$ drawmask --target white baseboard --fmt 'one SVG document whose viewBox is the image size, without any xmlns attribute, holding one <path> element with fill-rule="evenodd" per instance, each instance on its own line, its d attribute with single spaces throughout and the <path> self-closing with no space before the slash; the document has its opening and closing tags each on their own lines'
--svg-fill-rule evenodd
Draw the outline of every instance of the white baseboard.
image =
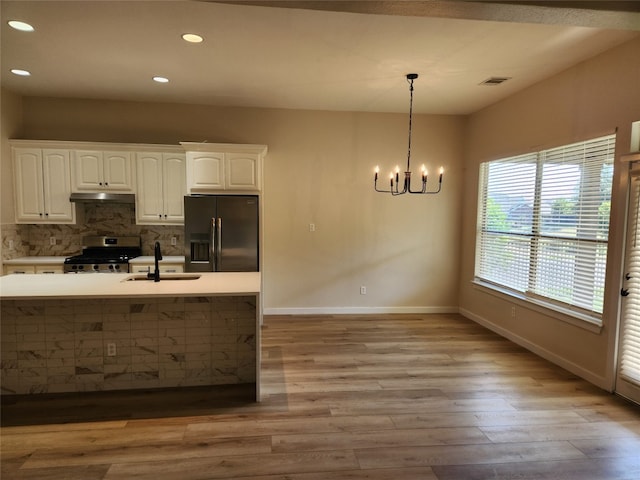
<svg viewBox="0 0 640 480">
<path fill-rule="evenodd" d="M 451 306 L 429 307 L 424 306 L 422 307 L 320 307 L 298 308 L 264 308 L 263 315 L 336 315 L 343 314 L 347 315 L 354 314 L 450 314 L 458 313 L 459 310 L 457 306 Z"/>
<path fill-rule="evenodd" d="M 607 379 L 588 370 L 530 341 L 502 327 L 495 324 L 490 321 L 467 310 L 460 308 L 459 313 L 465 317 L 483 326 L 488 329 L 545 359 L 567 370 L 572 373 L 605 390 L 611 392 L 612 388 Z"/>
</svg>

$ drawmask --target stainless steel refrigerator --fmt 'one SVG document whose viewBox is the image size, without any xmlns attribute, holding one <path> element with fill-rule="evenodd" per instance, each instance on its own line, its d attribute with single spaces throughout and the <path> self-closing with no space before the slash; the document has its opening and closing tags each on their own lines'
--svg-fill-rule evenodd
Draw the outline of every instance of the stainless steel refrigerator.
<svg viewBox="0 0 640 480">
<path fill-rule="evenodd" d="M 185 216 L 185 272 L 236 272 L 259 271 L 259 212 L 258 196 L 220 195 L 184 196 Z"/>
</svg>

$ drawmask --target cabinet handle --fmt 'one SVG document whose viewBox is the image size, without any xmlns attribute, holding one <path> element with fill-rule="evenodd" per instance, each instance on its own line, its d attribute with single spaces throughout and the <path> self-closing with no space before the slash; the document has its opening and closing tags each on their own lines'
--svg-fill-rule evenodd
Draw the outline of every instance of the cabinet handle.
<svg viewBox="0 0 640 480">
<path fill-rule="evenodd" d="M 50 215 L 48 213 L 44 213 L 46 214 L 44 215 L 48 217 Z"/>
<path fill-rule="evenodd" d="M 103 182 L 99 182 L 99 185 L 102 186 L 103 184 Z"/>
<path fill-rule="evenodd" d="M 158 216 L 161 220 L 162 217 L 161 213 L 160 215 L 159 213 Z"/>
<path fill-rule="evenodd" d="M 108 182 L 105 182 L 105 186 L 108 186 L 109 185 Z"/>
</svg>

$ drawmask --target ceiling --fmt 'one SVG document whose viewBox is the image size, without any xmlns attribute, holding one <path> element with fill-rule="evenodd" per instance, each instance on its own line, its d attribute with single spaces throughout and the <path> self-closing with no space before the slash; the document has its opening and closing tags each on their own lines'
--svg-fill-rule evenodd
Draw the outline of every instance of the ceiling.
<svg viewBox="0 0 640 480">
<path fill-rule="evenodd" d="M 407 112 L 408 104 L 407 73 L 419 73 L 414 92 L 414 112 L 436 114 L 469 114 L 613 47 L 640 35 L 640 2 L 561 2 L 566 8 L 552 8 L 545 2 L 364 1 L 78 1 L 1 1 L 1 80 L 3 87 L 23 95 L 297 109 L 387 112 Z M 12 18 L 33 24 L 35 32 L 20 32 L 6 26 Z M 198 33 L 206 39 L 200 44 L 189 44 L 180 38 L 184 32 Z M 499 86 L 480 86 L 481 82 L 493 76 L 512 78 Z M 29 78 L 10 74 L 11 67 L 31 71 Z M 168 77 L 168 84 L 153 83 L 153 75 Z"/>
</svg>

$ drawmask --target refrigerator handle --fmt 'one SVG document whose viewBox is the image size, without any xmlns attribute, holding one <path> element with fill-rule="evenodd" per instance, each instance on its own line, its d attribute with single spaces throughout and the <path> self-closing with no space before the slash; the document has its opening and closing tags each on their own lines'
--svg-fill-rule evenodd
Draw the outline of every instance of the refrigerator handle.
<svg viewBox="0 0 640 480">
<path fill-rule="evenodd" d="M 216 241 L 216 234 L 215 230 L 216 224 L 216 218 L 212 216 L 211 220 L 210 233 L 210 254 L 211 270 L 214 271 L 216 270 L 216 262 L 217 264 L 216 257 L 217 250 Z"/>
<path fill-rule="evenodd" d="M 218 216 L 217 221 L 217 233 L 216 246 L 217 250 L 216 261 L 216 271 L 219 271 L 220 267 L 222 247 L 222 218 Z"/>
</svg>

